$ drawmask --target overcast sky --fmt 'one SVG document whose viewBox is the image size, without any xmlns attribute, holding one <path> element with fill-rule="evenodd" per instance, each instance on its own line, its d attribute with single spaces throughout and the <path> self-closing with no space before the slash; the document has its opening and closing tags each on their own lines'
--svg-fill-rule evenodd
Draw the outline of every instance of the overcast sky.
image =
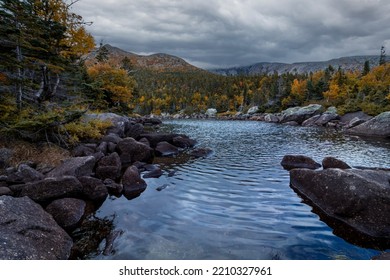
<svg viewBox="0 0 390 280">
<path fill-rule="evenodd" d="M 208 0 L 187 1 L 171 0 L 81 0 L 73 6 L 73 11 L 82 16 L 85 20 L 94 22 L 88 29 L 95 38 L 97 44 L 101 41 L 131 52 L 139 54 L 166 53 L 180 57 L 197 66 L 205 68 L 248 65 L 260 62 L 295 62 L 327 60 L 344 56 L 373 54 L 379 56 L 381 46 L 384 45 L 390 54 L 390 0 Z"/>
</svg>

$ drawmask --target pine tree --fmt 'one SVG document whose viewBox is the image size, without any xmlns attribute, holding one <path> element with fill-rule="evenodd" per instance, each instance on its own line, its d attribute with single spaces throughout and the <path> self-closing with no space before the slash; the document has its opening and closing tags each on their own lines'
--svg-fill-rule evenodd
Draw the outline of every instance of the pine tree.
<svg viewBox="0 0 390 280">
<path fill-rule="evenodd" d="M 368 74 L 370 71 L 370 64 L 368 60 L 366 60 L 364 64 L 362 75 L 364 76 Z"/>
<path fill-rule="evenodd" d="M 379 61 L 379 65 L 384 65 L 386 63 L 386 59 L 385 48 L 386 47 L 382 46 L 381 49 Z"/>
</svg>

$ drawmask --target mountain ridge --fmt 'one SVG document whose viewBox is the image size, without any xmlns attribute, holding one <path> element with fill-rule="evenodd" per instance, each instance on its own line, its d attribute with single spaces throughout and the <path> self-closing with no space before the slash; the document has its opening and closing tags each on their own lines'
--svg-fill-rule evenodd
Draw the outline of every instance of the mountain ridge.
<svg viewBox="0 0 390 280">
<path fill-rule="evenodd" d="M 221 75 L 228 76 L 247 75 L 270 74 L 277 72 L 278 74 L 291 73 L 296 73 L 298 74 L 314 72 L 324 70 L 329 67 L 329 65 L 336 69 L 341 68 L 348 71 L 363 71 L 365 61 L 369 61 L 370 68 L 379 65 L 379 57 L 374 55 L 360 55 L 358 56 L 351 56 L 332 59 L 325 61 L 301 62 L 291 63 L 269 62 L 261 62 L 246 66 L 240 66 L 227 68 L 209 69 L 210 72 Z"/>
</svg>

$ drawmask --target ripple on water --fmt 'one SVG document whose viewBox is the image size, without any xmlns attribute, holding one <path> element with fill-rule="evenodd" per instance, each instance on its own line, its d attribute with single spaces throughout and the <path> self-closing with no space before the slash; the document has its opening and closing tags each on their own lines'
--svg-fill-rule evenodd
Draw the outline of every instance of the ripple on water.
<svg viewBox="0 0 390 280">
<path fill-rule="evenodd" d="M 333 234 L 331 229 L 319 219 L 289 186 L 289 174 L 279 165 L 284 154 L 305 154 L 320 162 L 324 156 L 335 156 L 353 165 L 390 167 L 390 143 L 385 141 L 371 141 L 314 128 L 293 127 L 257 122 L 203 121 L 182 120 L 184 121 L 169 121 L 163 130 L 186 134 L 197 140 L 200 146 L 213 148 L 214 154 L 209 158 L 165 164 L 170 172 L 175 171 L 173 176 L 164 175 L 158 179 L 147 179 L 148 187 L 140 197 L 130 201 L 123 198 L 106 201 L 97 214 L 99 216 L 115 215 L 116 227 L 124 230 L 124 234 L 117 239 L 114 256 L 99 256 L 96 258 L 127 259 L 333 259 L 337 258 L 358 259 L 368 259 L 377 252 L 351 245 Z M 168 186 L 159 192 L 155 189 L 162 185 Z"/>
</svg>

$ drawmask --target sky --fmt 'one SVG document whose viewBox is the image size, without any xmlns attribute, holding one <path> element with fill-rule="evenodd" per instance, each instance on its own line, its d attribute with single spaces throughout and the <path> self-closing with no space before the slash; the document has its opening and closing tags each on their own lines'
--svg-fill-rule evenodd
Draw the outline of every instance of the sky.
<svg viewBox="0 0 390 280">
<path fill-rule="evenodd" d="M 101 42 L 135 53 L 145 55 L 156 53 L 165 53 L 177 56 L 196 66 L 203 68 L 220 68 L 249 65 L 261 62 L 282 62 L 286 63 L 328 60 L 345 56 L 362 55 L 379 55 L 381 46 L 385 46 L 390 55 L 390 0 L 214 0 L 181 1 L 177 0 L 81 0 L 72 6 L 72 11 L 80 15 L 88 22 L 94 23 L 86 28 L 95 38 L 97 45 Z"/>
</svg>

